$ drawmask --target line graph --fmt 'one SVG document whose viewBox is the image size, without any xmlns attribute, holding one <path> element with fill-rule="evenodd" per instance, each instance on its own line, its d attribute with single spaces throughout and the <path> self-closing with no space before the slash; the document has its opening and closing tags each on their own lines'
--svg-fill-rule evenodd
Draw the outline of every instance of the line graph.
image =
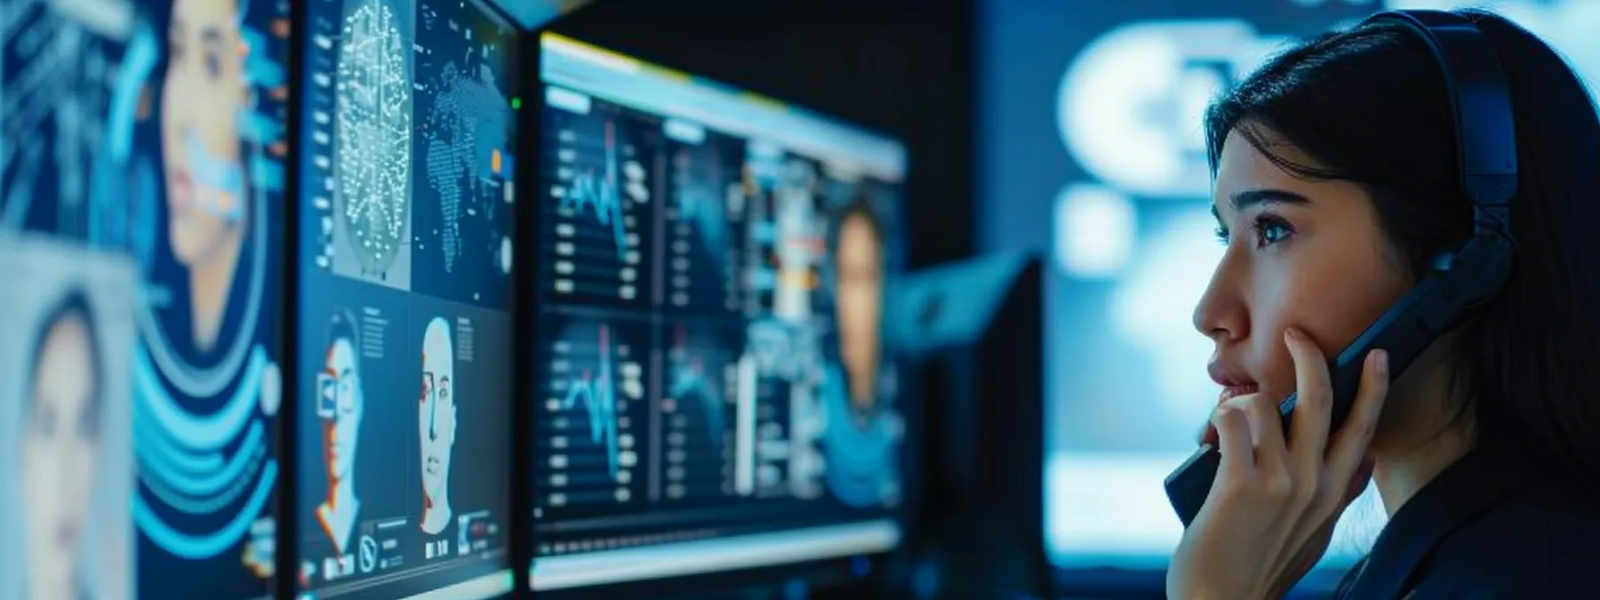
<svg viewBox="0 0 1600 600">
<path fill-rule="evenodd" d="M 598 174 L 591 168 L 575 173 L 558 207 L 581 216 L 586 206 L 592 208 L 596 218 L 601 224 L 610 226 L 619 259 L 623 259 L 627 256 L 628 242 L 624 226 L 623 201 L 617 166 L 615 127 L 614 122 L 606 121 L 604 125 L 604 174 Z"/>
<path fill-rule="evenodd" d="M 649 479 L 640 462 L 651 434 L 648 428 L 649 408 L 644 385 L 650 332 L 630 323 L 574 317 L 542 319 L 541 326 L 560 333 L 542 349 L 536 374 L 547 391 L 542 399 L 543 409 L 534 423 L 535 453 L 540 468 L 535 473 L 535 490 L 541 506 L 583 511 L 646 500 Z"/>
<path fill-rule="evenodd" d="M 591 441 L 596 444 L 603 444 L 606 450 L 608 469 L 614 479 L 618 474 L 619 460 L 617 425 L 617 406 L 610 354 L 609 327 L 603 324 L 599 326 L 598 341 L 599 356 L 597 374 L 585 368 L 568 382 L 566 395 L 562 402 L 563 409 L 573 409 L 581 402 L 587 413 Z"/>
<path fill-rule="evenodd" d="M 716 381 L 710 378 L 718 374 L 707 372 L 707 354 L 709 349 L 696 347 L 690 342 L 686 327 L 679 324 L 675 329 L 673 345 L 669 351 L 671 371 L 667 395 L 680 401 L 697 398 L 706 415 L 707 435 L 713 447 L 721 448 L 724 429 L 724 399 Z M 711 360 L 715 368 L 722 367 L 721 360 Z"/>
</svg>

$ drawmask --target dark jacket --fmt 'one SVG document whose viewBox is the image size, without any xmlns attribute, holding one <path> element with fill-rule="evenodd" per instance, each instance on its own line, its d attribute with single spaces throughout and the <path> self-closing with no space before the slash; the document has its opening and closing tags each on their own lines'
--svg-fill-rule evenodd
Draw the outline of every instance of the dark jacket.
<svg viewBox="0 0 1600 600">
<path fill-rule="evenodd" d="M 1479 450 L 1466 454 L 1406 502 L 1385 527 L 1367 558 L 1356 565 L 1336 596 L 1341 599 L 1364 600 L 1464 598 L 1600 598 L 1600 497 L 1582 491 L 1567 478 L 1537 468 L 1542 463 L 1515 452 Z"/>
</svg>

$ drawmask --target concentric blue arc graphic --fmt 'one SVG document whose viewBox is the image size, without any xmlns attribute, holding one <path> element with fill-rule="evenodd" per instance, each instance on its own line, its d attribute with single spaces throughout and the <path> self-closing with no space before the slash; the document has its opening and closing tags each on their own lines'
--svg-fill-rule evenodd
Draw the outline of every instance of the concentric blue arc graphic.
<svg viewBox="0 0 1600 600">
<path fill-rule="evenodd" d="M 253 347 L 234 393 L 214 410 L 201 416 L 183 408 L 169 393 L 143 345 L 135 354 L 136 379 L 135 448 L 143 490 L 134 497 L 134 521 L 153 542 L 175 555 L 187 559 L 207 559 L 234 548 L 262 513 L 276 482 L 277 463 L 269 454 L 266 427 L 258 411 L 261 383 L 268 359 L 260 346 Z M 171 514 L 208 517 L 232 513 L 225 522 L 204 532 L 176 523 Z"/>
</svg>

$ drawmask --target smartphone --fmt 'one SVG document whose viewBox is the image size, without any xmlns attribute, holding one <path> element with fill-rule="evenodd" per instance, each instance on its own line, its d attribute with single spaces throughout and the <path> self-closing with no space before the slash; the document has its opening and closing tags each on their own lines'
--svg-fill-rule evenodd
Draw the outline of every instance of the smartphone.
<svg viewBox="0 0 1600 600">
<path fill-rule="evenodd" d="M 1337 431 L 1347 419 L 1360 385 L 1364 360 L 1370 350 L 1383 349 L 1388 353 L 1390 378 L 1398 377 L 1425 349 L 1442 335 L 1458 326 L 1480 306 L 1491 300 L 1504 284 L 1510 269 L 1510 250 L 1475 239 L 1458 254 L 1443 255 L 1435 261 L 1431 272 L 1338 355 L 1330 365 L 1330 381 L 1332 394 L 1331 431 Z M 1171 504 L 1185 527 L 1193 522 L 1207 499 L 1220 466 L 1221 454 L 1214 444 L 1203 445 L 1165 479 L 1165 489 Z M 1278 405 L 1284 431 L 1288 437 L 1297 394 L 1291 394 Z M 1455 269 L 1458 263 L 1472 266 L 1467 269 Z"/>
</svg>

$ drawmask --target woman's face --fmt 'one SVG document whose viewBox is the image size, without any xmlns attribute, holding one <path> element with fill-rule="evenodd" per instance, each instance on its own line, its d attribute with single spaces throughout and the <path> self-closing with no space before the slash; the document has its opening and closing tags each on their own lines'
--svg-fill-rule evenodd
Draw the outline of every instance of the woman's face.
<svg viewBox="0 0 1600 600">
<path fill-rule="evenodd" d="M 69 598 L 74 563 L 87 518 L 99 444 L 98 374 L 93 372 L 92 346 L 83 317 L 75 315 L 59 320 L 46 335 L 39 351 L 28 410 L 24 415 L 20 471 L 25 508 L 29 573 L 35 589 L 54 590 Z"/>
<path fill-rule="evenodd" d="M 170 58 L 161 96 L 161 135 L 167 194 L 169 227 L 174 255 L 187 266 L 211 256 L 227 239 L 231 215 L 242 214 L 244 199 L 237 115 L 245 104 L 247 90 L 242 73 L 245 50 L 236 21 L 238 8 L 233 0 L 175 0 L 168 39 Z"/>
<path fill-rule="evenodd" d="M 1306 333 L 1332 359 L 1414 284 L 1383 236 L 1371 198 L 1356 184 L 1342 181 L 1307 181 L 1284 172 L 1235 132 L 1227 138 L 1220 159 L 1213 200 L 1220 233 L 1226 233 L 1226 250 L 1193 317 L 1195 327 L 1216 344 L 1210 372 L 1224 387 L 1223 397 L 1259 391 L 1275 398 L 1286 397 L 1296 386 L 1294 365 L 1283 340 L 1285 328 L 1294 327 Z M 1300 164 L 1316 164 L 1302 153 L 1284 144 L 1272 146 L 1275 153 Z"/>
<path fill-rule="evenodd" d="M 837 308 L 843 359 L 852 381 L 870 382 L 874 380 L 878 365 L 880 326 L 884 281 L 881 241 L 864 216 L 847 217 L 841 224 L 837 245 Z M 851 394 L 858 401 L 870 400 Z"/>
</svg>

